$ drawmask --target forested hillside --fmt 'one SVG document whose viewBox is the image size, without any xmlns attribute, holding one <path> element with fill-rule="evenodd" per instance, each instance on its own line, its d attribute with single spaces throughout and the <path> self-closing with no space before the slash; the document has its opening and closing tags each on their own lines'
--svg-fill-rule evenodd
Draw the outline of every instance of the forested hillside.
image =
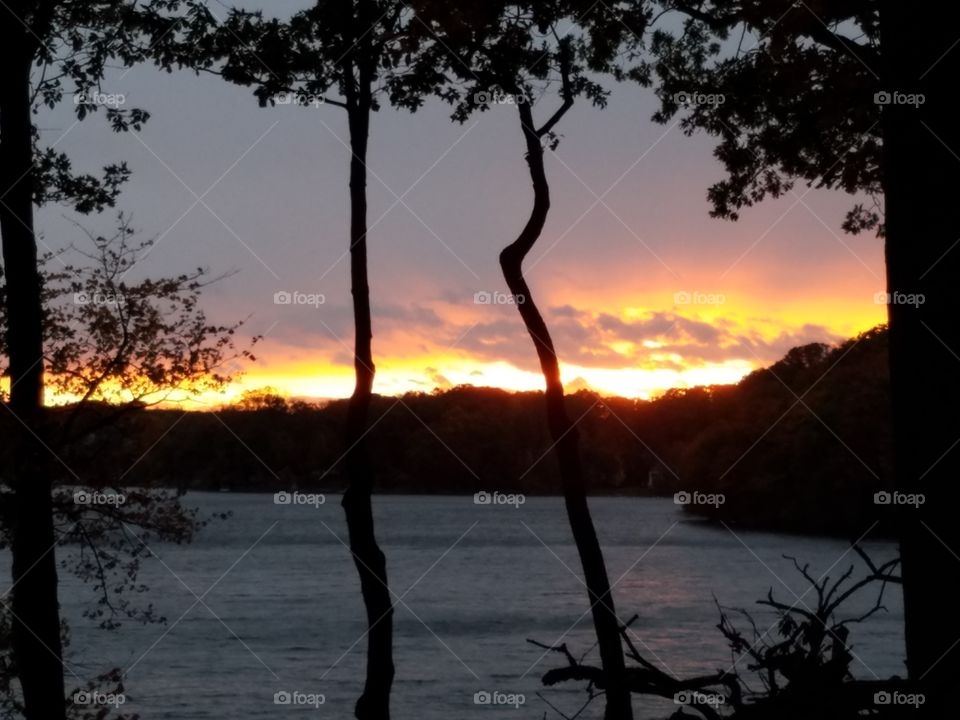
<svg viewBox="0 0 960 720">
<path fill-rule="evenodd" d="M 672 494 L 681 490 L 724 494 L 724 504 L 689 506 L 689 510 L 745 524 L 819 531 L 840 531 L 863 525 L 877 515 L 872 493 L 889 486 L 891 471 L 886 330 L 880 327 L 835 347 L 813 344 L 795 348 L 773 366 L 750 374 L 736 385 L 674 390 L 653 401 L 607 398 L 583 390 L 568 398 L 569 410 L 581 434 L 589 488 L 595 494 Z M 94 433 L 69 463 L 89 484 L 166 485 L 187 489 L 257 491 L 297 488 L 335 491 L 343 489 L 342 434 L 345 400 L 319 405 L 290 401 L 265 393 L 254 393 L 239 404 L 214 413 L 140 409 L 122 419 L 125 441 Z M 374 398 L 369 439 L 379 487 L 386 493 L 472 493 L 481 490 L 541 494 L 558 493 L 540 393 L 512 393 L 490 388 L 460 387 L 446 391 Z"/>
</svg>

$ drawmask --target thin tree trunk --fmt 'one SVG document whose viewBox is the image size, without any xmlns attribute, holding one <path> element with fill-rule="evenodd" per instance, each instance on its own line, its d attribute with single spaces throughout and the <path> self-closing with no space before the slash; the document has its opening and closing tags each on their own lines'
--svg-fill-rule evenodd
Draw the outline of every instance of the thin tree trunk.
<svg viewBox="0 0 960 720">
<path fill-rule="evenodd" d="M 358 720 L 388 720 L 390 693 L 394 675 L 393 652 L 393 612 L 387 577 L 385 556 L 377 544 L 372 509 L 373 474 L 365 439 L 375 371 L 372 354 L 372 328 L 368 281 L 366 236 L 367 232 L 366 163 L 370 109 L 365 90 L 361 83 L 360 100 L 348 110 L 352 154 L 350 176 L 351 223 L 350 234 L 351 277 L 355 333 L 355 389 L 349 403 L 346 427 L 347 451 L 345 461 L 349 485 L 342 502 L 348 523 L 350 546 L 359 575 L 368 624 L 366 681 L 363 693 L 356 704 L 355 713 Z"/>
<path fill-rule="evenodd" d="M 536 349 L 546 387 L 545 394 L 547 419 L 561 478 L 567 514 L 582 565 L 604 672 L 607 678 L 605 719 L 610 720 L 629 720 L 632 716 L 631 696 L 626 681 L 620 630 L 603 555 L 589 509 L 581 464 L 578 433 L 566 410 L 558 360 L 547 326 L 535 303 L 523 273 L 522 264 L 542 232 L 550 205 L 549 188 L 545 172 L 540 138 L 535 130 L 530 103 L 518 103 L 526 147 L 526 156 L 534 191 L 534 205 L 529 219 L 519 237 L 500 253 L 500 262 L 504 278 L 517 303 L 517 307 Z"/>
<path fill-rule="evenodd" d="M 0 221 L 7 300 L 7 341 L 9 357 L 10 398 L 9 409 L 16 416 L 13 461 L 14 508 L 11 545 L 13 590 L 12 617 L 13 650 L 24 697 L 26 720 L 62 720 L 65 716 L 64 686 L 50 477 L 44 471 L 46 457 L 38 441 L 43 432 L 42 307 L 33 216 L 33 149 L 30 86 L 31 49 L 24 29 L 14 18 L 4 17 L 0 41 L 3 53 L 3 70 L 0 76 Z"/>
<path fill-rule="evenodd" d="M 956 246 L 960 233 L 960 129 L 955 114 L 956 78 L 960 73 L 960 54 L 954 46 L 960 13 L 955 3 L 915 5 L 886 0 L 880 5 L 884 90 L 925 94 L 924 105 L 888 105 L 883 110 L 887 280 L 889 293 L 920 294 L 925 301 L 921 305 L 890 304 L 890 354 L 897 488 L 904 493 L 923 493 L 927 500 L 919 509 L 903 508 L 899 516 L 903 570 L 907 661 L 910 678 L 924 685 L 928 700 L 920 709 L 923 717 L 944 717 L 955 712 L 955 682 L 960 673 L 960 621 L 954 588 L 960 586 L 960 523 L 956 522 L 960 496 L 960 380 L 960 246 Z"/>
</svg>

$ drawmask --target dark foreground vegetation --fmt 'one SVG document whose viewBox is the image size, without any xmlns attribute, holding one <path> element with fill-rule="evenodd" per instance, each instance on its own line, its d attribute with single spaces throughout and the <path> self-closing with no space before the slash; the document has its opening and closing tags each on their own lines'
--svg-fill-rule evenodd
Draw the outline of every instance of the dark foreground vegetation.
<svg viewBox="0 0 960 720">
<path fill-rule="evenodd" d="M 879 327 L 836 347 L 816 343 L 795 348 L 773 366 L 752 373 L 735 385 L 673 390 L 653 401 L 605 397 L 584 390 L 566 398 L 570 416 L 579 420 L 587 485 L 593 494 L 670 495 L 680 491 L 724 495 L 724 503 L 689 505 L 688 510 L 739 524 L 800 531 L 849 533 L 866 527 L 878 516 L 873 493 L 890 488 L 891 464 L 886 330 Z M 199 490 L 274 491 L 284 489 L 343 491 L 342 429 L 348 403 L 337 400 L 319 406 L 257 391 L 238 404 L 213 412 L 185 412 L 181 410 L 134 410 L 121 419 L 123 441 L 114 433 L 95 434 L 70 450 L 77 455 L 71 464 L 91 486 L 126 485 L 160 486 Z M 556 493 L 550 438 L 542 421 L 542 393 L 511 393 L 493 388 L 458 387 L 451 390 L 373 398 L 369 442 L 383 493 L 473 493 L 481 490 L 541 494 Z"/>
</svg>

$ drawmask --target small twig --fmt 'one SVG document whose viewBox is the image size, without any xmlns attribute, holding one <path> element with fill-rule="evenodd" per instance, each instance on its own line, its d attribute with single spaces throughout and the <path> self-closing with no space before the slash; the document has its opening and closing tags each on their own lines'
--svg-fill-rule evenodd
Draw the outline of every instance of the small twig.
<svg viewBox="0 0 960 720">
<path fill-rule="evenodd" d="M 572 654 L 570 652 L 565 642 L 558 646 L 551 646 L 529 638 L 528 637 L 527 642 L 542 649 L 563 654 L 567 659 L 570 666 L 577 667 L 579 664 Z"/>
</svg>

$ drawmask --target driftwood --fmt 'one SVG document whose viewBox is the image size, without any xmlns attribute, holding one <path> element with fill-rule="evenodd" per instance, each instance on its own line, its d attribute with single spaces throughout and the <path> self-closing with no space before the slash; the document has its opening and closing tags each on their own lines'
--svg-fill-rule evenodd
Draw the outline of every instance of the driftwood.
<svg viewBox="0 0 960 720">
<path fill-rule="evenodd" d="M 753 720 L 851 720 L 866 713 L 875 718 L 897 718 L 913 716 L 926 698 L 921 688 L 897 677 L 884 680 L 855 680 L 849 668 L 856 656 L 849 638 L 850 628 L 887 609 L 882 603 L 887 585 L 903 582 L 894 573 L 899 564 L 898 557 L 877 565 L 857 543 L 853 548 L 869 570 L 862 578 L 854 579 L 854 565 L 832 580 L 827 576 L 815 578 L 808 567 L 789 556 L 784 556 L 810 585 L 811 607 L 799 600 L 792 604 L 776 599 L 771 589 L 757 604 L 775 611 L 778 618 L 776 625 L 762 632 L 748 611 L 724 607 L 714 598 L 720 617 L 717 627 L 730 645 L 733 661 L 729 669 L 687 678 L 674 678 L 645 658 L 634 643 L 630 626 L 639 619 L 636 615 L 620 627 L 625 657 L 634 664 L 627 666 L 625 680 L 631 694 L 673 699 L 679 706 L 671 717 L 675 720 L 686 718 Z M 606 691 L 608 683 L 603 668 L 584 662 L 592 647 L 577 659 L 566 644 L 547 645 L 528 638 L 529 643 L 564 657 L 566 665 L 548 670 L 541 679 L 546 688 L 569 682 L 587 683 L 588 703 Z M 856 593 L 877 583 L 880 587 L 871 608 L 855 616 L 837 617 L 838 610 Z M 744 659 L 746 668 L 760 680 L 762 690 L 751 690 L 739 667 Z M 747 622 L 747 635 L 731 619 L 731 613 Z M 541 698 L 562 717 L 567 717 L 548 700 Z M 695 710 L 697 716 L 688 715 L 683 709 Z"/>
</svg>

